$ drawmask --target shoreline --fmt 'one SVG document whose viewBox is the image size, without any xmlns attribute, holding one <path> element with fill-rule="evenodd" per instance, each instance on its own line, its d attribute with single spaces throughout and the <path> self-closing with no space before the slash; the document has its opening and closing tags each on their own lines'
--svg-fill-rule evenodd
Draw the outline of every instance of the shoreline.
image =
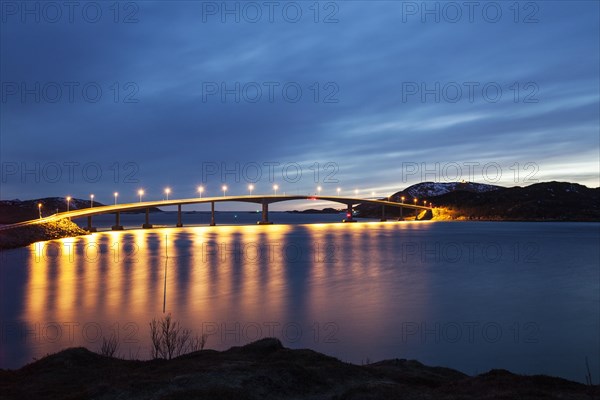
<svg viewBox="0 0 600 400">
<path fill-rule="evenodd" d="M 494 399 L 517 398 L 525 400 L 534 399 L 591 399 L 600 397 L 600 386 L 584 384 L 546 375 L 518 375 L 505 370 L 494 369 L 482 374 L 471 376 L 450 368 L 427 366 L 415 360 L 393 359 L 361 365 L 351 364 L 309 349 L 286 349 L 277 338 L 265 338 L 240 347 L 233 347 L 226 351 L 199 350 L 170 359 L 134 360 L 101 355 L 84 348 L 70 348 L 42 358 L 15 370 L 0 370 L 0 389 L 5 399 L 38 398 L 93 398 L 164 399 L 187 398 L 252 399 L 387 399 L 395 398 L 412 399 L 432 398 L 441 399 Z"/>
</svg>

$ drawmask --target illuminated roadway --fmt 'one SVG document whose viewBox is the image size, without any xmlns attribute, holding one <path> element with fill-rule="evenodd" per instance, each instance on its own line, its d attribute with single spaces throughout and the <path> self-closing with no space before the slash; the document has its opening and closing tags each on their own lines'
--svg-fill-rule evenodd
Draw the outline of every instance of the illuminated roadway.
<svg viewBox="0 0 600 400">
<path fill-rule="evenodd" d="M 116 218 L 114 230 L 124 229 L 120 224 L 120 213 L 146 209 L 146 223 L 142 226 L 148 229 L 152 227 L 149 222 L 149 209 L 155 207 L 178 206 L 178 221 L 177 226 L 182 226 L 181 213 L 181 207 L 185 205 L 211 203 L 211 225 L 215 225 L 215 203 L 222 202 L 242 202 L 262 204 L 262 219 L 258 224 L 270 224 L 268 217 L 268 205 L 277 202 L 300 200 L 321 200 L 341 203 L 347 205 L 347 218 L 344 222 L 354 222 L 352 211 L 353 205 L 365 203 L 382 206 L 382 220 L 385 220 L 385 207 L 405 208 L 419 210 L 428 210 L 430 207 L 406 203 L 401 203 L 382 200 L 334 196 L 310 195 L 243 195 L 239 196 L 229 196 L 181 199 L 139 202 L 86 208 L 59 213 L 46 217 L 3 226 L 1 226 L 0 231 L 18 227 L 56 221 L 67 218 L 74 219 L 88 217 L 88 229 L 93 230 L 91 223 L 91 216 L 115 213 Z"/>
</svg>

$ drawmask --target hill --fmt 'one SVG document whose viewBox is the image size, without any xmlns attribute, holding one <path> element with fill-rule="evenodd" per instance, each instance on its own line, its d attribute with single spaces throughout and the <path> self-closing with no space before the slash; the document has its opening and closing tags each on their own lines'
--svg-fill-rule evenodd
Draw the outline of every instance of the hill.
<svg viewBox="0 0 600 400">
<path fill-rule="evenodd" d="M 364 365 L 353 365 L 308 349 L 287 349 L 276 339 L 268 338 L 240 347 L 234 347 L 226 351 L 201 350 L 169 360 L 134 361 L 103 356 L 82 348 L 72 348 L 46 357 L 15 371 L 0 371 L 0 390 L 3 399 L 53 399 L 58 398 L 89 399 L 241 399 L 245 400 L 328 399 L 350 400 L 357 399 L 443 399 L 518 399 L 522 400 L 553 399 L 591 399 L 600 397 L 600 387 L 582 384 L 547 376 L 518 376 L 505 370 L 495 370 L 473 377 L 448 368 L 426 366 L 414 360 L 395 359 Z"/>
<path fill-rule="evenodd" d="M 434 219 L 501 220 L 524 221 L 600 221 L 600 188 L 590 188 L 574 183 L 554 181 L 534 184 L 524 187 L 519 186 L 507 188 L 498 186 L 473 183 L 437 183 L 427 182 L 414 185 L 392 195 L 391 200 L 399 202 L 403 195 L 406 203 L 411 203 L 416 196 L 420 204 L 425 200 L 432 203 L 436 209 L 434 213 Z M 361 205 L 356 208 L 362 217 L 380 217 L 380 208 Z M 396 217 L 397 211 L 390 210 Z"/>
<path fill-rule="evenodd" d="M 0 201 L 0 224 L 10 224 L 35 219 L 39 217 L 39 213 L 38 204 L 42 203 L 42 216 L 48 216 L 59 212 L 63 212 L 67 210 L 67 203 L 66 198 L 60 197 L 50 197 L 46 198 L 27 200 L 8 200 Z M 89 199 L 82 199 L 72 198 L 69 203 L 69 209 L 73 210 L 89 208 L 91 204 Z M 104 206 L 105 204 L 95 201 L 93 202 L 94 207 Z M 160 208 L 152 207 L 149 212 L 161 212 Z M 136 213 L 144 211 L 134 211 L 128 213 Z"/>
</svg>

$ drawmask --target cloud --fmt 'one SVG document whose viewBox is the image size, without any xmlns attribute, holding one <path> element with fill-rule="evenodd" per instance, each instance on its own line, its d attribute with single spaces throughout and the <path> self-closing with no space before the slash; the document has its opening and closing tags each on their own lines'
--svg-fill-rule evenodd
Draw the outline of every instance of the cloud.
<svg viewBox="0 0 600 400">
<path fill-rule="evenodd" d="M 227 165 L 270 162 L 297 163 L 304 168 L 303 180 L 285 186 L 301 192 L 313 190 L 315 182 L 310 166 L 332 162 L 338 166 L 337 183 L 324 183 L 328 187 L 367 187 L 380 190 L 408 185 L 400 179 L 402 162 L 498 162 L 507 167 L 517 162 L 535 162 L 544 167 L 543 179 L 561 179 L 596 185 L 598 173 L 599 77 L 597 3 L 541 3 L 537 24 L 515 23 L 508 7 L 499 23 L 488 23 L 478 13 L 473 24 L 464 18 L 458 23 L 422 21 L 411 15 L 404 24 L 402 4 L 386 2 L 340 2 L 337 9 L 322 9 L 316 24 L 311 9 L 304 7 L 302 21 L 292 24 L 276 13 L 273 23 L 264 18 L 259 23 L 222 21 L 219 14 L 204 21 L 201 2 L 140 2 L 136 24 L 113 23 L 110 12 L 100 23 L 22 23 L 12 18 L 2 24 L 0 59 L 3 97 L 0 125 L 2 161 L 30 166 L 36 163 L 62 162 L 99 163 L 107 170 L 100 182 L 42 182 L 37 186 L 12 176 L 2 180 L 2 198 L 71 194 L 96 187 L 95 192 L 129 191 L 134 200 L 137 184 L 107 178 L 111 164 L 133 162 L 139 166 L 139 184 L 159 192 L 165 184 L 192 190 L 201 179 L 202 163 L 215 162 Z M 8 95 L 6 84 L 34 86 L 57 82 L 64 91 L 59 102 L 36 101 L 33 94 Z M 102 98 L 97 102 L 87 101 L 80 89 L 88 82 L 102 87 Z M 68 101 L 65 82 L 79 82 L 74 101 Z M 245 192 L 243 178 L 229 182 L 233 191 Z M 500 99 L 491 102 L 489 98 L 497 86 L 503 91 Z M 421 92 L 407 96 L 407 85 L 416 85 Z M 213 177 L 207 184 L 218 188 L 221 179 Z M 456 102 L 452 90 L 457 86 L 463 91 Z M 322 23 L 332 13 L 338 23 Z M 297 87 L 302 93 L 299 99 L 291 99 Z M 138 102 L 124 102 L 128 96 Z"/>
</svg>

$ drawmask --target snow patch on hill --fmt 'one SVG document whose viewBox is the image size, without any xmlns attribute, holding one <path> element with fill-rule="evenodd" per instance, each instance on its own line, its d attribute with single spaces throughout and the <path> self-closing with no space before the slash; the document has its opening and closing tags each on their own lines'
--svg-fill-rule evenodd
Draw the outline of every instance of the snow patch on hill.
<svg viewBox="0 0 600 400">
<path fill-rule="evenodd" d="M 411 196 L 418 198 L 428 198 L 437 196 L 456 191 L 465 191 L 481 193 L 497 190 L 503 188 L 500 186 L 468 182 L 450 182 L 446 183 L 432 182 L 424 182 L 410 186 L 403 191 Z"/>
</svg>

